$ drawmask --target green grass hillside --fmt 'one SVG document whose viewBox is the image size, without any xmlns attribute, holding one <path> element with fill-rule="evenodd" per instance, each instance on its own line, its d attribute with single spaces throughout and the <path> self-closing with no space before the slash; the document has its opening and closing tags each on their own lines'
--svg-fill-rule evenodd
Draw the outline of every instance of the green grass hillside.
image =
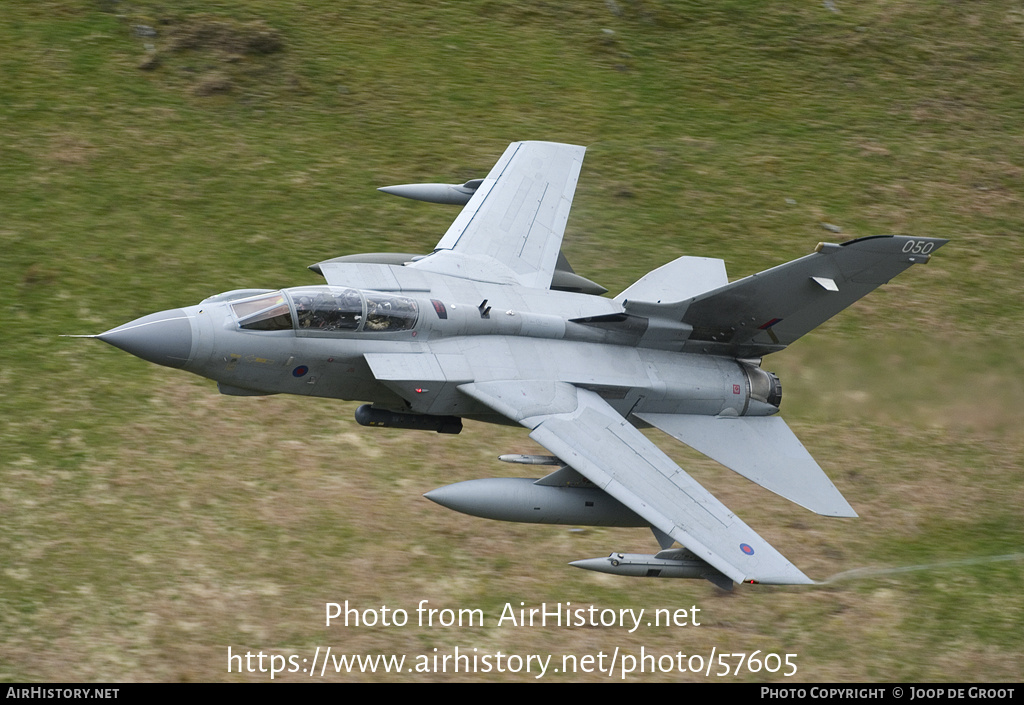
<svg viewBox="0 0 1024 705">
<path fill-rule="evenodd" d="M 1018 356 L 1024 345 L 1024 87 L 1024 13 L 1017 2 L 698 2 L 643 0 L 422 3 L 104 0 L 7 2 L 0 19 L 0 506 L 0 681 L 266 681 L 269 673 L 229 673 L 228 650 L 312 659 L 318 646 L 338 654 L 475 654 L 562 655 L 796 653 L 797 673 L 638 673 L 627 680 L 916 681 L 1020 681 L 1024 648 L 1021 545 L 1024 541 L 1024 381 Z M 454 514 L 419 495 L 453 481 L 531 471 L 495 461 L 500 452 L 539 452 L 523 430 L 469 424 L 461 436 L 361 428 L 351 418 L 356 405 L 323 399 L 222 397 L 211 382 L 144 362 L 98 342 L 57 336 L 100 332 L 142 315 L 235 288 L 291 286 L 322 281 L 304 267 L 328 257 L 365 251 L 428 252 L 458 211 L 381 195 L 377 186 L 422 181 L 456 182 L 485 175 L 509 142 L 526 138 L 589 146 L 563 247 L 576 271 L 617 293 L 648 271 L 683 254 L 724 258 L 733 279 L 806 254 L 819 242 L 890 233 L 950 238 L 940 252 L 763 365 L 783 378 L 783 415 L 862 517 L 834 521 L 808 513 L 661 436 L 661 447 L 812 578 L 847 575 L 815 589 L 740 587 L 727 596 L 703 581 L 632 580 L 576 571 L 565 563 L 618 550 L 650 552 L 656 545 L 647 531 L 498 524 Z M 498 627 L 503 605 L 565 604 L 615 609 L 700 608 L 700 627 Z M 325 603 L 348 601 L 362 609 L 406 609 L 408 626 L 324 627 Z M 533 680 L 527 672 L 326 674 L 322 680 Z M 415 627 L 420 600 L 438 609 L 481 609 L 484 627 Z M 543 680 L 608 680 L 608 674 L 549 672 Z"/>
</svg>

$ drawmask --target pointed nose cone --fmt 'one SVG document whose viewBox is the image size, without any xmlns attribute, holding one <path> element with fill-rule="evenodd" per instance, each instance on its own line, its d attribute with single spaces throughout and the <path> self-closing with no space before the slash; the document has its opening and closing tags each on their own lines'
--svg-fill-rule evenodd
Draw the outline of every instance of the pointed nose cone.
<svg viewBox="0 0 1024 705">
<path fill-rule="evenodd" d="M 176 368 L 183 368 L 191 359 L 193 339 L 192 326 L 189 317 L 183 309 L 173 309 L 142 317 L 96 336 L 101 340 L 118 348 L 150 362 Z"/>
</svg>

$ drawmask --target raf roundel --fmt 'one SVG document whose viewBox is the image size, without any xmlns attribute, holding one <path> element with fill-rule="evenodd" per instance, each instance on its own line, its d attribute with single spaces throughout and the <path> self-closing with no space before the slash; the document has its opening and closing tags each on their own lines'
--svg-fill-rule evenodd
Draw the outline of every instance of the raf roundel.
<svg viewBox="0 0 1024 705">
<path fill-rule="evenodd" d="M 740 548 L 743 553 L 747 555 L 754 555 L 754 550 L 749 544 L 743 543 L 740 544 Z"/>
<path fill-rule="evenodd" d="M 293 376 L 297 378 L 302 377 L 308 373 L 309 369 L 306 365 L 301 365 L 297 367 L 292 371 Z"/>
</svg>

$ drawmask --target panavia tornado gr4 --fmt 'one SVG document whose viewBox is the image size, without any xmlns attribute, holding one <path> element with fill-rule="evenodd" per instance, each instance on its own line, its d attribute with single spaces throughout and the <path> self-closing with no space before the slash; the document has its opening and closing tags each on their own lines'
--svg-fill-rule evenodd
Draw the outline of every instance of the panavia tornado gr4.
<svg viewBox="0 0 1024 705">
<path fill-rule="evenodd" d="M 855 512 L 777 413 L 781 398 L 780 379 L 760 366 L 763 356 L 779 351 L 913 264 L 924 263 L 947 240 L 923 237 L 879 236 L 817 246 L 810 255 L 730 283 L 722 259 L 683 256 L 649 273 L 614 298 L 602 297 L 605 289 L 573 272 L 559 250 L 586 148 L 547 142 L 516 142 L 510 145 L 486 177 L 460 185 L 412 184 L 380 189 L 407 198 L 465 206 L 429 255 L 382 253 L 339 257 L 311 266 L 327 284 L 274 290 L 235 290 L 189 306 L 151 314 L 94 337 L 144 359 L 215 380 L 221 393 L 235 395 L 295 394 L 364 401 L 355 414 L 359 424 L 458 433 L 464 420 L 522 425 L 551 455 L 501 457 L 510 462 L 555 466 L 543 479 L 477 479 L 436 489 L 425 496 L 442 505 L 468 514 L 508 521 L 581 525 L 650 527 L 662 550 L 652 555 L 619 553 L 572 563 L 576 566 L 614 574 L 653 577 L 705 578 L 726 589 L 735 583 L 804 584 L 813 582 L 670 459 L 638 429 L 653 426 L 761 485 L 815 513 L 854 518 Z"/>
</svg>

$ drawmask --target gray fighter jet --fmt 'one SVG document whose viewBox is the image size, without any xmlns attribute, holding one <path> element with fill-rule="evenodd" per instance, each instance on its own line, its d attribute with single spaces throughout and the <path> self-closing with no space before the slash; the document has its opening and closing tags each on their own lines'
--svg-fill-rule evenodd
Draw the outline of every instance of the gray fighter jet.
<svg viewBox="0 0 1024 705">
<path fill-rule="evenodd" d="M 311 266 L 327 284 L 275 290 L 234 290 L 189 306 L 149 315 L 95 336 L 138 357 L 216 380 L 221 393 L 241 396 L 285 393 L 365 401 L 355 413 L 359 424 L 459 433 L 463 419 L 525 426 L 551 456 L 501 456 L 505 461 L 556 467 L 544 479 L 478 479 L 436 489 L 425 496 L 457 511 L 506 521 L 651 528 L 662 550 L 655 555 L 615 553 L 572 565 L 625 576 L 705 578 L 727 589 L 734 583 L 802 584 L 813 582 L 671 460 L 638 429 L 653 426 L 772 491 L 818 514 L 854 518 L 855 512 L 779 416 L 780 379 L 760 367 L 762 357 L 782 349 L 913 264 L 926 262 L 947 240 L 922 237 L 880 236 L 817 246 L 812 254 L 730 284 L 722 260 L 683 256 L 651 272 L 614 298 L 599 296 L 605 289 L 573 272 L 559 250 L 586 148 L 558 143 L 512 143 L 486 177 L 460 185 L 410 184 L 381 190 L 420 200 L 465 206 L 431 253 L 424 256 L 390 253 L 341 257 Z"/>
</svg>

